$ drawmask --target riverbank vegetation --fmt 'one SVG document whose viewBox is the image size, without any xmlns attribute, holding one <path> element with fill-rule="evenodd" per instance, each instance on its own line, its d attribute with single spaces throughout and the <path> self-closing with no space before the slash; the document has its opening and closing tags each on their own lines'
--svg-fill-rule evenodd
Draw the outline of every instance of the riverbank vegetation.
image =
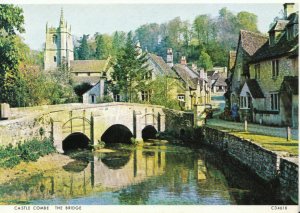
<svg viewBox="0 0 300 213">
<path fill-rule="evenodd" d="M 0 147 L 0 167 L 7 168 L 11 168 L 17 165 L 21 162 L 37 161 L 40 157 L 55 152 L 56 150 L 54 146 L 52 141 L 49 139 L 45 139 L 41 141 L 37 139 L 32 139 L 34 140 L 27 141 L 23 143 L 19 143 L 15 146 L 10 145 L 6 147 Z"/>
</svg>

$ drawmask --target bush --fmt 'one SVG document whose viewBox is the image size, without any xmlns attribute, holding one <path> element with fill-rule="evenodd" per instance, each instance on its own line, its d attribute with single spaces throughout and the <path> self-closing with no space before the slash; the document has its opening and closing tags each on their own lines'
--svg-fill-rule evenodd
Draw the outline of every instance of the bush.
<svg viewBox="0 0 300 213">
<path fill-rule="evenodd" d="M 6 147 L 0 147 L 0 167 L 8 168 L 12 168 L 18 164 L 22 161 L 28 162 L 31 161 L 37 161 L 40 156 L 42 156 L 55 152 L 55 147 L 53 146 L 53 142 L 49 139 L 45 139 L 42 141 L 36 140 L 38 139 L 33 139 L 33 140 L 22 143 L 18 143 L 16 147 L 14 147 L 10 144 Z"/>
<path fill-rule="evenodd" d="M 98 144 L 93 147 L 93 148 L 97 150 L 100 149 L 104 148 L 105 146 L 105 142 L 100 140 L 98 140 Z"/>
<path fill-rule="evenodd" d="M 131 144 L 136 145 L 138 145 L 138 141 L 133 137 L 131 137 L 130 140 Z"/>
</svg>

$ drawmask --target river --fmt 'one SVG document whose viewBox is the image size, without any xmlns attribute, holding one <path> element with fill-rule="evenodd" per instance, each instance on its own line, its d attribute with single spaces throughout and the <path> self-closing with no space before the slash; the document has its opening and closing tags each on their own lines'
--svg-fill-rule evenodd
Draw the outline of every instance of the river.
<svg viewBox="0 0 300 213">
<path fill-rule="evenodd" d="M 55 170 L 47 170 L 29 177 L 23 178 L 22 177 L 0 186 L 0 202 L 5 204 L 33 204 L 40 205 L 45 204 L 50 205 L 54 204 L 67 205 L 107 205 L 134 204 L 153 205 L 157 204 L 184 205 L 194 204 L 207 205 L 246 205 L 250 204 L 261 205 L 288 204 L 280 199 L 280 193 L 273 192 L 266 185 L 259 182 L 248 173 L 235 166 L 219 154 L 205 148 L 194 149 L 187 147 L 162 142 L 146 143 L 141 146 L 134 147 L 127 145 L 113 145 L 108 152 L 75 151 L 69 154 L 71 161 Z"/>
</svg>

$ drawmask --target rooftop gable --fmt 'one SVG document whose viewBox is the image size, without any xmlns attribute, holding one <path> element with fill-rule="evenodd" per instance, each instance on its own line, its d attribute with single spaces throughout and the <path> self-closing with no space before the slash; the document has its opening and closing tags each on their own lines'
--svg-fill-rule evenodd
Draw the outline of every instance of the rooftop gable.
<svg viewBox="0 0 300 213">
<path fill-rule="evenodd" d="M 257 50 L 261 47 L 268 41 L 268 37 L 264 35 L 258 33 L 250 32 L 252 31 L 241 30 L 240 33 L 239 39 L 239 43 L 238 45 L 250 56 L 254 55 Z"/>
<path fill-rule="evenodd" d="M 107 70 L 109 63 L 109 59 L 110 61 L 109 57 L 107 60 L 75 60 L 70 62 L 71 73 L 72 72 L 74 73 L 79 72 L 85 72 L 83 73 L 90 72 L 99 73 Z"/>
</svg>

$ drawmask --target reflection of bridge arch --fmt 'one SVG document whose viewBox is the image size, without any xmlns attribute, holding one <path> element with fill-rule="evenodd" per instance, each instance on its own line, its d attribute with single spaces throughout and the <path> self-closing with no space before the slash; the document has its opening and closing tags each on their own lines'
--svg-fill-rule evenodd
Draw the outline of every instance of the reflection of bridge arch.
<svg viewBox="0 0 300 213">
<path fill-rule="evenodd" d="M 106 143 L 130 143 L 130 140 L 133 135 L 129 128 L 127 126 L 120 124 L 115 124 L 111 126 L 102 134 L 101 139 L 101 141 L 103 141 Z"/>
</svg>

